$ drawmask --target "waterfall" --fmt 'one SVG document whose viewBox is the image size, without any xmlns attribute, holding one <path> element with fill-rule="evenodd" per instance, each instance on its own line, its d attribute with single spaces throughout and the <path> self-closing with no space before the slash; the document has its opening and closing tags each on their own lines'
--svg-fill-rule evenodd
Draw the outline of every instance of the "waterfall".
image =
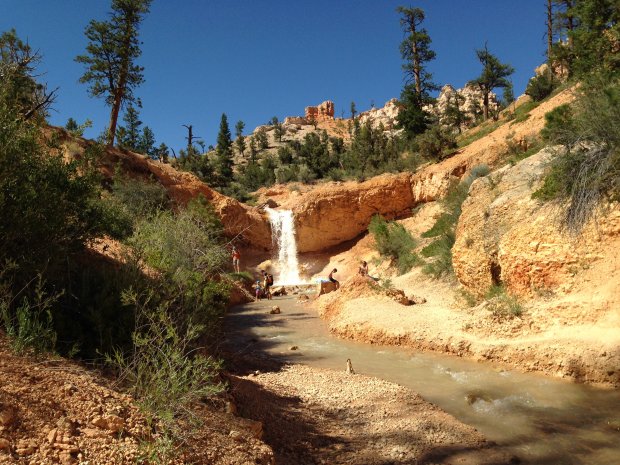
<svg viewBox="0 0 620 465">
<path fill-rule="evenodd" d="M 292 210 L 286 210 L 280 211 L 269 208 L 265 208 L 270 220 L 272 232 L 272 239 L 274 244 L 277 248 L 278 257 L 279 273 L 275 281 L 281 285 L 285 285 L 298 284 L 302 283 L 299 273 L 294 221 Z"/>
</svg>

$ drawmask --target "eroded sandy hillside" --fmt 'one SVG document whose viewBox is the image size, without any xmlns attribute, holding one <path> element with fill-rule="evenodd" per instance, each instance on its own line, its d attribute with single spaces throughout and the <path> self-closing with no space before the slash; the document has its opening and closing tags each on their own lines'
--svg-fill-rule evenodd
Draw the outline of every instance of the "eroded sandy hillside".
<svg viewBox="0 0 620 465">
<path fill-rule="evenodd" d="M 530 197 L 540 184 L 545 165 L 550 156 L 549 151 L 542 151 L 512 167 L 508 165 L 475 182 L 463 207 L 453 251 L 456 280 L 432 280 L 417 269 L 399 277 L 385 264 L 371 270 L 371 274 L 390 276 L 395 286 L 427 300 L 425 304 L 406 307 L 374 292 L 367 285 L 364 292 L 348 292 L 346 280 L 341 290 L 319 299 L 318 309 L 330 322 L 330 330 L 339 336 L 375 343 L 394 344 L 455 354 L 482 360 L 493 360 L 527 371 L 539 371 L 584 382 L 620 386 L 620 253 L 620 206 L 608 205 L 605 212 L 587 226 L 581 237 L 570 237 L 559 228 L 557 207 L 534 200 Z M 520 316 L 498 315 L 488 301 L 469 307 L 462 292 L 482 297 L 492 284 L 503 284 L 508 292 L 515 296 L 523 312 Z M 352 274 L 360 260 L 378 257 L 367 236 L 348 251 L 333 257 L 327 267 L 344 265 L 345 276 Z M 428 228 L 429 216 L 438 213 L 430 204 L 402 223 L 416 236 Z M 356 283 L 352 288 L 359 289 L 358 278 L 352 278 Z"/>
</svg>

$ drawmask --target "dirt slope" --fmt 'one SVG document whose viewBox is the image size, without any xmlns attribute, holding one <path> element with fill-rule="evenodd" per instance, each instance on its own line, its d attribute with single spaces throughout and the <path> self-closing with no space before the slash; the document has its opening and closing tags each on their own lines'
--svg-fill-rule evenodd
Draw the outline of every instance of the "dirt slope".
<svg viewBox="0 0 620 465">
<path fill-rule="evenodd" d="M 227 236 L 237 238 L 255 248 L 267 250 L 271 248 L 271 232 L 268 220 L 261 210 L 241 203 L 236 200 L 223 195 L 208 186 L 191 173 L 179 171 L 168 164 L 146 158 L 142 155 L 125 150 L 114 148 L 106 148 L 97 161 L 99 169 L 106 179 L 110 180 L 117 169 L 134 178 L 154 180 L 164 186 L 173 201 L 181 205 L 200 195 L 210 202 L 221 219 Z M 84 139 L 71 136 L 62 129 L 53 127 L 49 129 L 59 135 L 63 146 L 63 155 L 69 159 L 81 156 L 87 146 L 93 143 Z"/>
<path fill-rule="evenodd" d="M 8 350 L 4 336 L 0 335 L 0 464 L 76 464 L 109 465 L 134 464 L 140 453 L 140 443 L 150 436 L 150 430 L 131 397 L 118 391 L 107 380 L 77 364 L 58 358 L 41 358 L 17 357 Z M 225 413 L 222 400 L 218 404 L 197 406 L 195 413 L 205 420 L 204 426 L 194 434 L 188 435 L 185 450 L 179 451 L 172 464 L 199 463 L 234 465 L 247 463 L 267 465 L 273 463 L 273 452 L 256 437 L 256 423 Z"/>
</svg>

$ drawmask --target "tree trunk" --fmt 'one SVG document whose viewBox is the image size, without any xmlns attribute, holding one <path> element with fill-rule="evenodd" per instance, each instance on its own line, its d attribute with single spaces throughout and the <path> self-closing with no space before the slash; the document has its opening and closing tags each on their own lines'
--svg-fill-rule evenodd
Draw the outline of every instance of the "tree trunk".
<svg viewBox="0 0 620 465">
<path fill-rule="evenodd" d="M 132 34 L 131 33 L 132 24 L 129 18 L 125 18 L 125 31 L 123 45 L 122 56 L 121 54 L 122 63 L 117 87 L 114 92 L 114 100 L 111 112 L 108 139 L 108 147 L 114 146 L 115 134 L 119 112 L 123 102 L 129 69 L 130 63 L 130 51 Z"/>
<path fill-rule="evenodd" d="M 413 68 L 415 87 L 417 94 L 421 96 L 421 77 L 420 79 L 421 69 L 419 53 L 416 40 L 414 40 L 412 44 L 412 50 L 413 62 L 414 66 Z M 411 24 L 411 35 L 414 36 L 416 31 L 415 19 L 412 18 Z"/>
<path fill-rule="evenodd" d="M 118 116 L 120 111 L 120 107 L 122 102 L 122 98 L 120 94 L 120 88 L 117 88 L 114 96 L 114 100 L 113 105 L 111 110 L 107 142 L 108 147 L 113 147 L 115 138 L 115 133 L 117 125 Z"/>
<path fill-rule="evenodd" d="M 566 24 L 568 40 L 568 45 L 570 50 L 573 50 L 573 31 L 575 26 L 574 23 L 574 17 L 571 11 L 570 11 L 573 7 L 573 0 L 567 0 L 566 5 L 567 11 Z"/>
<path fill-rule="evenodd" d="M 489 92 L 491 92 L 487 90 L 483 90 L 483 105 L 484 117 L 485 121 L 488 120 L 489 114 Z"/>
<path fill-rule="evenodd" d="M 547 57 L 550 61 L 552 52 L 553 38 L 553 11 L 552 0 L 547 0 Z"/>
</svg>

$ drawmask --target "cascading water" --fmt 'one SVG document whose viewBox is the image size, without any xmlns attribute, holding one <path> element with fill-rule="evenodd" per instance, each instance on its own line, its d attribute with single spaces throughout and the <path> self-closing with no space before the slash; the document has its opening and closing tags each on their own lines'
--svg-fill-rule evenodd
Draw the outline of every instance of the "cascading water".
<svg viewBox="0 0 620 465">
<path fill-rule="evenodd" d="M 272 232 L 272 237 L 274 244 L 277 248 L 278 254 L 279 274 L 276 279 L 277 284 L 284 285 L 300 284 L 302 281 L 299 275 L 296 240 L 293 214 L 291 210 L 284 210 L 280 211 L 269 208 L 265 209 L 269 216 Z"/>
</svg>

